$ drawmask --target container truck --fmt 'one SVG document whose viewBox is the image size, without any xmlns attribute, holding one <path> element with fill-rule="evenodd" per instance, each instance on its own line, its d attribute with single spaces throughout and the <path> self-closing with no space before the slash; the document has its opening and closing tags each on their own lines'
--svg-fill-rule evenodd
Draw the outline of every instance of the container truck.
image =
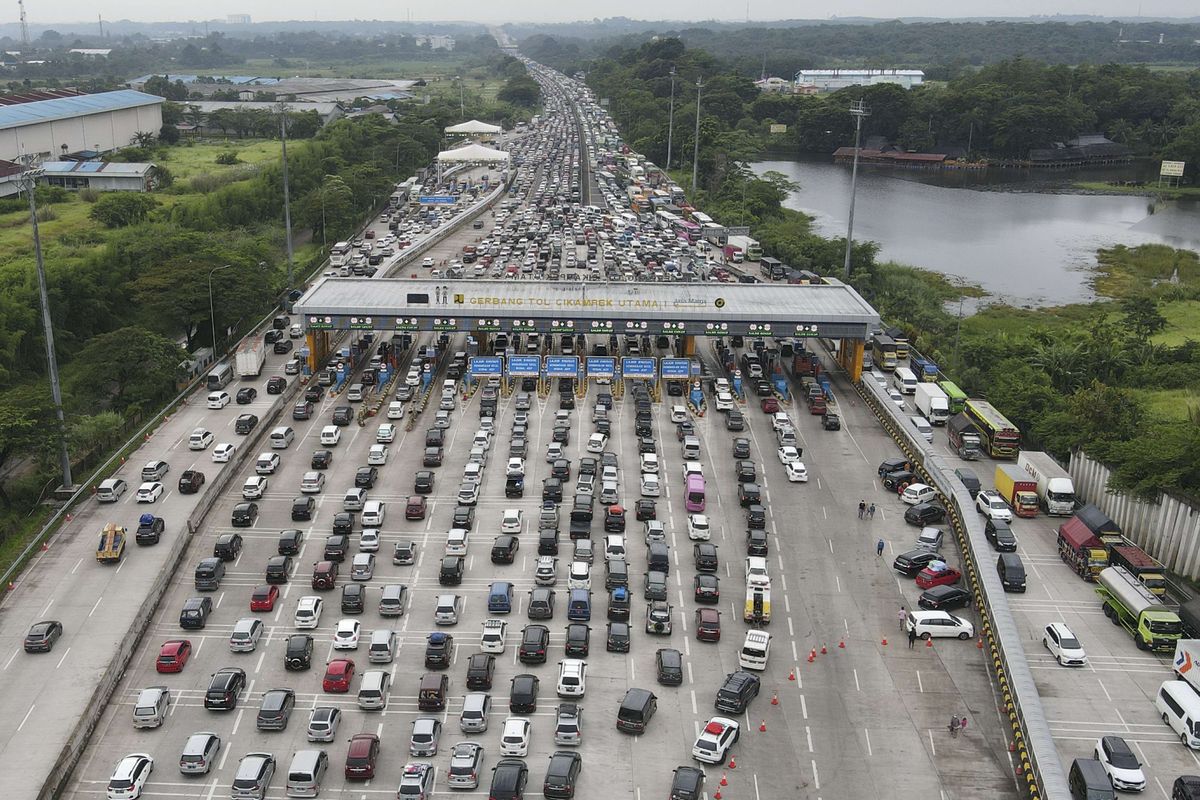
<svg viewBox="0 0 1200 800">
<path fill-rule="evenodd" d="M 744 621 L 752 623 L 769 623 L 771 616 L 770 590 L 768 587 L 756 586 L 748 586 L 746 596 L 744 611 Z"/>
<path fill-rule="evenodd" d="M 1139 649 L 1160 652 L 1172 652 L 1181 633 L 1180 617 L 1170 610 L 1133 575 L 1121 567 L 1107 567 L 1099 572 L 1097 592 L 1103 599 L 1103 613 L 1109 618 L 1126 629 L 1134 638 Z"/>
<path fill-rule="evenodd" d="M 950 418 L 947 424 L 949 442 L 961 459 L 968 460 L 978 460 L 982 452 L 981 438 L 976 427 L 962 412 Z"/>
<path fill-rule="evenodd" d="M 950 417 L 948 399 L 944 391 L 934 383 L 920 382 L 916 385 L 915 396 L 915 404 L 931 425 L 945 425 Z"/>
<path fill-rule="evenodd" d="M 994 485 L 1002 497 L 1013 508 L 1015 515 L 1023 517 L 1036 517 L 1039 507 L 1035 481 L 1025 472 L 1014 464 L 998 464 L 994 476 Z"/>
<path fill-rule="evenodd" d="M 1122 567 L 1138 578 L 1151 592 L 1160 597 L 1166 594 L 1165 567 L 1139 547 L 1127 541 L 1125 544 L 1110 546 L 1108 552 L 1110 565 Z"/>
<path fill-rule="evenodd" d="M 938 365 L 931 360 L 912 352 L 910 354 L 909 365 L 919 381 L 936 383 L 938 378 L 939 370 Z"/>
<path fill-rule="evenodd" d="M 1193 639 L 1180 639 L 1176 641 L 1173 669 L 1178 679 L 1185 681 L 1196 691 L 1200 693 L 1200 641 Z"/>
<path fill-rule="evenodd" d="M 266 356 L 266 345 L 262 338 L 255 336 L 245 340 L 236 352 L 235 367 L 237 374 L 242 378 L 259 376 Z"/>
<path fill-rule="evenodd" d="M 1047 453 L 1034 451 L 1021 451 L 1016 465 L 1030 475 L 1037 483 L 1036 489 L 1041 509 L 1049 515 L 1058 516 L 1069 516 L 1073 514 L 1076 502 L 1073 484 L 1070 474 L 1065 470 Z"/>
<path fill-rule="evenodd" d="M 1076 519 L 1070 519 L 1058 527 L 1058 547 L 1060 556 L 1064 562 L 1086 581 L 1094 582 L 1101 571 L 1108 566 L 1108 553 L 1103 543 L 1084 525 Z"/>
<path fill-rule="evenodd" d="M 745 254 L 741 248 L 732 244 L 726 244 L 723 248 L 723 253 L 727 263 L 742 263 L 745 258 Z"/>
</svg>

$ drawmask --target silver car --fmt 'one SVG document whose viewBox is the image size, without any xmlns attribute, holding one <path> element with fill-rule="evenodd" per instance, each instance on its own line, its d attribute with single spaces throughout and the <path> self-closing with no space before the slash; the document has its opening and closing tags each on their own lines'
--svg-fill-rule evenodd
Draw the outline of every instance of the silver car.
<svg viewBox="0 0 1200 800">
<path fill-rule="evenodd" d="M 479 786 L 479 775 L 482 771 L 482 766 L 484 751 L 480 745 L 469 742 L 462 742 L 454 745 L 451 755 L 451 759 L 447 781 L 451 787 L 471 789 Z"/>
<path fill-rule="evenodd" d="M 210 732 L 199 732 L 191 735 L 185 744 L 180 756 L 179 764 L 180 772 L 184 774 L 206 774 L 211 770 L 222 745 L 221 739 L 217 734 Z"/>
<path fill-rule="evenodd" d="M 416 756 L 436 756 L 441 732 L 441 721 L 432 717 L 418 717 L 412 724 L 412 732 L 410 742 L 410 754 Z"/>
<path fill-rule="evenodd" d="M 318 706 L 312 709 L 307 730 L 307 739 L 311 742 L 333 742 L 336 738 L 341 718 L 341 712 L 339 708 L 327 706 Z"/>
</svg>

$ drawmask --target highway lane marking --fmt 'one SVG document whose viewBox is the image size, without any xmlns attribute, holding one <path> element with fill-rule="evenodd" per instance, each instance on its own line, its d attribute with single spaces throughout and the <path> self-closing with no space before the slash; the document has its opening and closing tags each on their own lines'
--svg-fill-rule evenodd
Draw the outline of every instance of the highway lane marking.
<svg viewBox="0 0 1200 800">
<path fill-rule="evenodd" d="M 814 752 L 814 748 L 813 744 L 811 726 L 805 726 L 806 740 L 807 742 L 808 752 L 812 753 Z"/>
<path fill-rule="evenodd" d="M 808 720 L 808 715 L 805 695 L 801 694 L 800 696 L 801 704 L 802 715 L 803 719 Z M 797 671 L 797 675 L 799 674 Z"/>
<path fill-rule="evenodd" d="M 870 739 L 869 729 L 864 729 L 864 735 L 866 742 L 868 756 L 873 755 L 873 751 Z"/>
<path fill-rule="evenodd" d="M 36 704 L 32 704 L 29 709 L 18 726 L 16 730 L 18 733 L 22 730 L 24 725 L 27 721 L 36 707 Z"/>
<path fill-rule="evenodd" d="M 238 731 L 244 713 L 244 709 L 239 709 L 236 717 L 235 722 L 231 731 L 231 737 L 236 735 Z"/>
<path fill-rule="evenodd" d="M 96 599 L 96 601 L 94 605 L 88 615 L 88 619 L 93 615 L 99 606 L 103 598 L 103 595 Z"/>
<path fill-rule="evenodd" d="M 811 761 L 811 765 L 813 773 L 813 778 L 814 788 L 819 791 L 820 787 L 819 776 L 815 759 Z"/>
<path fill-rule="evenodd" d="M 924 692 L 921 676 L 920 670 L 917 670 L 915 674 L 917 681 L 919 694 Z"/>
<path fill-rule="evenodd" d="M 83 560 L 81 557 L 76 563 L 69 574 L 75 574 L 79 567 L 83 562 Z"/>
<path fill-rule="evenodd" d="M 22 650 L 22 648 L 17 648 L 6 662 L 4 668 L 6 671 L 16 657 Z"/>
<path fill-rule="evenodd" d="M 56 669 L 61 667 L 63 663 L 66 659 L 69 653 L 71 648 L 69 646 L 56 665 Z"/>
<path fill-rule="evenodd" d="M 1104 693 L 1106 695 L 1106 699 L 1111 703 L 1112 702 L 1112 698 L 1107 689 L 1104 685 L 1103 682 L 1098 679 L 1097 682 L 1101 689 Z"/>
<path fill-rule="evenodd" d="M 861 687 L 858 674 L 856 667 L 853 671 L 854 679 L 855 681 L 856 691 L 861 691 Z"/>
<path fill-rule="evenodd" d="M 211 783 L 208 792 L 206 796 L 206 800 L 211 800 L 214 796 L 218 783 L 216 778 L 214 778 Z M 219 770 L 223 769 L 225 760 L 228 750 L 226 749 L 222 756 Z"/>
<path fill-rule="evenodd" d="M 760 799 L 757 775 L 752 773 L 752 777 L 754 786 L 754 791 L 756 800 Z"/>
</svg>

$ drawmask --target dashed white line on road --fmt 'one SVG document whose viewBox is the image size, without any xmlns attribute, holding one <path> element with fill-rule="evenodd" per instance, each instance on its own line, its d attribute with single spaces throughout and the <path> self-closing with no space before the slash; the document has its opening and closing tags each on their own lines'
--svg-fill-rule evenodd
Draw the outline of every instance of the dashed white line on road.
<svg viewBox="0 0 1200 800">
<path fill-rule="evenodd" d="M 56 666 L 56 669 L 61 667 L 63 663 L 66 659 L 69 653 L 71 648 L 69 646 L 63 654 Z"/>
<path fill-rule="evenodd" d="M 100 604 L 104 596 L 100 596 L 97 600 L 89 613 L 88 617 L 90 618 L 95 612 Z"/>
<path fill-rule="evenodd" d="M 857 671 L 858 670 L 854 668 L 853 673 L 856 687 L 856 691 L 861 691 L 861 688 Z"/>
<path fill-rule="evenodd" d="M 83 563 L 83 559 L 81 557 L 76 563 L 69 574 L 75 574 L 80 565 Z"/>
<path fill-rule="evenodd" d="M 819 778 L 817 767 L 815 759 L 811 761 L 811 765 L 813 773 L 813 780 L 814 788 L 818 790 L 820 789 Z"/>
<path fill-rule="evenodd" d="M 34 705 L 31 705 L 29 709 L 19 725 L 15 731 L 20 732 L 27 721 L 36 707 L 35 703 Z"/>
<path fill-rule="evenodd" d="M 873 752 L 870 739 L 869 730 L 864 728 L 864 734 L 866 742 L 867 752 L 869 756 L 874 754 Z"/>
<path fill-rule="evenodd" d="M 802 715 L 805 720 L 808 720 L 808 715 L 806 703 L 805 695 L 800 695 Z"/>
</svg>

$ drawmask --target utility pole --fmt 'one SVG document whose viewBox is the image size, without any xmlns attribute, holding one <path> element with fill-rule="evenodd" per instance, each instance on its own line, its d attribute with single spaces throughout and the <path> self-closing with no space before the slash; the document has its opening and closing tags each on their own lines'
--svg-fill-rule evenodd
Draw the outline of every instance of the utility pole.
<svg viewBox="0 0 1200 800">
<path fill-rule="evenodd" d="M 38 177 L 42 174 L 41 169 L 31 168 L 32 161 L 27 161 L 25 171 L 21 177 L 21 183 L 28 196 L 40 302 L 49 375 L 59 437 L 59 453 L 62 476 L 62 490 L 74 490 L 67 441 L 61 387 L 56 356 L 52 320 L 49 304 L 44 262 L 37 215 L 35 192 Z M 24 13 L 22 4 L 22 22 L 24 22 Z"/>
<path fill-rule="evenodd" d="M 671 66 L 669 74 L 671 83 L 669 113 L 668 145 L 665 168 L 669 171 L 671 165 L 673 126 L 673 115 L 674 95 L 676 72 L 675 66 Z"/>
<path fill-rule="evenodd" d="M 292 234 L 290 214 L 290 198 L 287 153 L 286 149 L 287 115 L 288 108 L 285 102 L 279 104 L 282 156 L 282 169 L 287 261 L 287 285 L 285 294 L 290 294 L 294 284 L 294 264 Z"/>
<path fill-rule="evenodd" d="M 856 129 L 855 138 L 855 147 L 853 160 L 851 189 L 846 248 L 845 253 L 843 279 L 849 283 L 851 267 L 852 240 L 855 205 L 857 169 L 859 158 L 861 139 L 861 130 L 863 118 L 869 116 L 870 112 L 864 101 L 858 100 L 851 103 L 850 112 L 855 118 Z"/>
<path fill-rule="evenodd" d="M 696 82 L 697 90 L 697 104 L 695 125 L 692 187 L 693 193 L 697 192 L 698 174 L 698 158 L 700 114 L 701 108 L 701 92 L 703 85 L 702 77 L 698 77 Z"/>
<path fill-rule="evenodd" d="M 215 312 L 213 298 L 212 280 L 215 272 L 225 269 L 230 268 L 232 264 L 228 264 L 212 268 L 208 277 L 208 284 L 210 307 L 210 322 L 212 334 L 212 347 L 214 360 L 219 360 L 219 352 L 217 346 L 217 331 L 215 325 Z"/>
</svg>

